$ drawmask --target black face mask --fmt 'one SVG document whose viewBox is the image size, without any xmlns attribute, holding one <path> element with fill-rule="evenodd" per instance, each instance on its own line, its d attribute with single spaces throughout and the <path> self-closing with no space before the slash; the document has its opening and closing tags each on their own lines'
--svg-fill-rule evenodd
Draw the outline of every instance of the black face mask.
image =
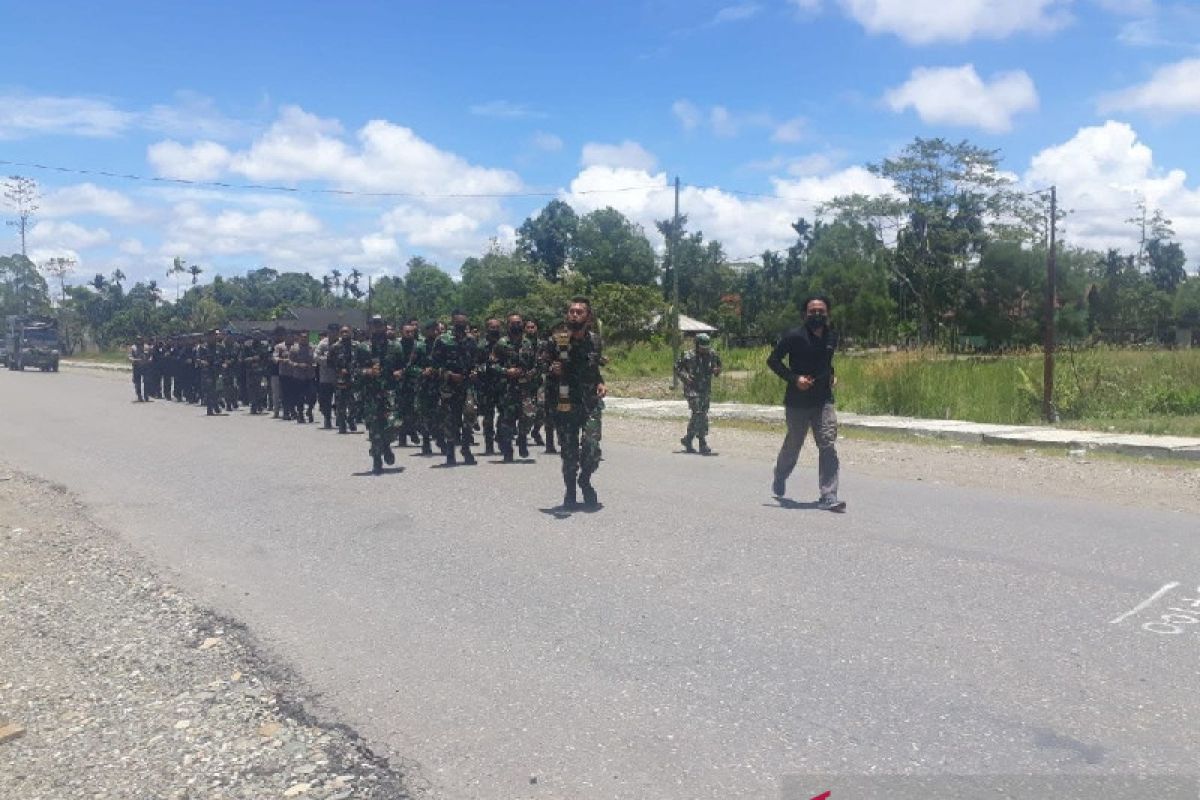
<svg viewBox="0 0 1200 800">
<path fill-rule="evenodd" d="M 574 332 L 577 332 L 583 329 L 584 323 L 580 321 L 570 321 L 566 324 L 570 330 Z"/>
<path fill-rule="evenodd" d="M 501 334 L 500 330 L 495 330 L 489 329 L 487 332 L 487 338 L 490 340 L 495 341 L 499 339 Z"/>
<path fill-rule="evenodd" d="M 817 329 L 826 327 L 828 323 L 828 316 L 821 314 L 816 315 L 807 316 L 806 325 L 810 331 L 814 331 Z"/>
<path fill-rule="evenodd" d="M 454 332 L 459 335 L 464 335 L 467 331 L 467 324 L 454 324 Z"/>
<path fill-rule="evenodd" d="M 522 335 L 524 330 L 522 325 L 509 325 L 509 332 L 510 336 L 517 336 Z"/>
<path fill-rule="evenodd" d="M 344 335 L 340 337 L 340 341 L 343 343 L 349 343 L 351 340 L 351 336 L 347 335 Z"/>
</svg>

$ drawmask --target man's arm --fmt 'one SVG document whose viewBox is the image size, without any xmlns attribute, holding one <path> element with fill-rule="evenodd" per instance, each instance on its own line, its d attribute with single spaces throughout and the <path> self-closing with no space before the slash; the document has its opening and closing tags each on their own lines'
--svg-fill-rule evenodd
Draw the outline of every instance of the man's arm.
<svg viewBox="0 0 1200 800">
<path fill-rule="evenodd" d="M 787 353 L 789 349 L 789 337 L 785 333 L 776 344 L 766 363 L 771 370 L 781 379 L 789 383 L 793 382 L 793 377 L 790 370 L 783 362 L 783 358 Z"/>
</svg>

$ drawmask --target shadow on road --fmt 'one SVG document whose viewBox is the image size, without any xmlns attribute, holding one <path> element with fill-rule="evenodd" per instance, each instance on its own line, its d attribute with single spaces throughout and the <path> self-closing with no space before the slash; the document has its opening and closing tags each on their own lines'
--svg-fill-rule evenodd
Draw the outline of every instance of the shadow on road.
<svg viewBox="0 0 1200 800">
<path fill-rule="evenodd" d="M 779 508 L 791 510 L 819 510 L 819 505 L 817 501 L 800 502 L 784 498 L 776 498 L 776 503 L 767 503 L 761 504 L 765 507 L 774 508 Z"/>
<path fill-rule="evenodd" d="M 405 471 L 405 467 L 399 466 L 395 467 L 385 467 L 378 475 L 398 474 Z M 352 473 L 352 477 L 376 477 L 377 474 L 371 470 L 367 470 L 365 471 Z"/>
</svg>

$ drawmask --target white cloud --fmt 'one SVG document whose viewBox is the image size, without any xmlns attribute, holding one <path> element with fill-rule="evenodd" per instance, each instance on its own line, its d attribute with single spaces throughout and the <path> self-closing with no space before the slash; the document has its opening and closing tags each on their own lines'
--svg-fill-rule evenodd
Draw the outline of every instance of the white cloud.
<svg viewBox="0 0 1200 800">
<path fill-rule="evenodd" d="M 139 124 L 147 130 L 172 136 L 225 140 L 250 135 L 251 129 L 247 123 L 227 116 L 218 109 L 213 99 L 191 92 L 177 92 L 175 104 L 156 104 L 147 111 L 139 115 Z"/>
<path fill-rule="evenodd" d="M 937 42 L 965 42 L 975 39 L 1002 39 L 1019 32 L 1044 32 L 1059 29 L 1070 21 L 1068 10 L 1072 0 L 838 0 L 844 10 L 871 34 L 893 34 L 912 45 L 925 45 Z"/>
<path fill-rule="evenodd" d="M 785 121 L 776 126 L 771 138 L 772 141 L 783 143 L 794 143 L 802 141 L 807 134 L 807 121 L 801 116 Z"/>
<path fill-rule="evenodd" d="M 1132 110 L 1169 113 L 1200 113 L 1200 58 L 1191 58 L 1160 67 L 1147 82 L 1107 95 L 1099 104 L 1101 113 Z"/>
<path fill-rule="evenodd" d="M 672 104 L 672 112 L 686 131 L 692 131 L 700 125 L 702 119 L 700 110 L 694 104 L 687 100 L 681 99 Z"/>
<path fill-rule="evenodd" d="M 563 148 L 564 144 L 563 140 L 558 136 L 549 132 L 537 131 L 533 137 L 533 146 L 539 150 L 546 152 L 555 152 L 559 151 Z"/>
<path fill-rule="evenodd" d="M 972 64 L 959 67 L 935 68 L 915 68 L 907 82 L 887 92 L 885 100 L 893 111 L 900 112 L 910 108 L 915 110 L 923 122 L 930 125 L 952 125 L 976 127 L 991 133 L 1011 131 L 1013 116 L 1019 112 L 1037 109 L 1038 97 L 1032 79 L 1023 71 L 1000 73 L 993 76 L 989 83 L 981 79 Z"/>
<path fill-rule="evenodd" d="M 90 182 L 66 186 L 49 191 L 43 196 L 39 215 L 46 218 L 58 218 L 89 215 L 105 216 L 124 221 L 131 221 L 146 216 L 147 212 L 136 207 L 132 200 L 120 192 L 100 187 Z"/>
<path fill-rule="evenodd" d="M 623 167 L 647 172 L 654 169 L 657 162 L 656 158 L 638 143 L 630 140 L 626 140 L 618 144 L 586 143 L 582 151 L 581 164 L 585 167 L 597 166 L 614 167 Z"/>
<path fill-rule="evenodd" d="M 1188 184 L 1188 174 L 1180 169 L 1165 170 L 1155 164 L 1152 149 L 1139 139 L 1135 130 L 1127 123 L 1110 120 L 1103 125 L 1082 128 L 1068 142 L 1045 149 L 1033 157 L 1023 181 L 1030 188 L 1058 187 L 1060 208 L 1073 211 L 1064 222 L 1064 242 L 1098 250 L 1113 247 L 1129 250 L 1136 246 L 1134 229 L 1125 221 L 1135 214 L 1135 203 L 1144 198 L 1149 209 L 1161 208 L 1172 221 L 1179 239 L 1194 261 L 1200 250 L 1200 187 Z"/>
<path fill-rule="evenodd" d="M 133 238 L 122 241 L 118 248 L 123 254 L 134 256 L 141 256 L 145 255 L 147 251 L 145 245 L 139 239 Z"/>
<path fill-rule="evenodd" d="M 110 232 L 103 228 L 90 229 L 69 221 L 42 220 L 34 224 L 29 233 L 29 244 L 39 248 L 80 250 L 95 247 L 109 242 L 112 238 Z"/>
<path fill-rule="evenodd" d="M 189 146 L 169 139 L 152 145 L 148 148 L 147 157 L 150 164 L 160 176 L 190 180 L 211 180 L 219 176 L 231 163 L 231 153 L 223 146 L 213 141 L 201 141 Z"/>
<path fill-rule="evenodd" d="M 0 140 L 47 135 L 67 135 L 87 137 L 112 137 L 121 134 L 133 124 L 136 115 L 120 110 L 107 101 L 80 97 L 34 96 L 10 93 L 0 95 Z"/>
<path fill-rule="evenodd" d="M 750 2 L 744 2 L 738 4 L 724 7 L 718 10 L 712 19 L 709 25 L 718 25 L 748 19 L 758 14 L 761 10 L 761 6 L 756 3 Z"/>
<path fill-rule="evenodd" d="M 473 105 L 469 108 L 473 115 L 504 119 L 535 118 L 545 117 L 545 114 L 534 110 L 527 105 L 501 99 Z"/>
<path fill-rule="evenodd" d="M 823 0 L 790 0 L 790 2 L 802 15 L 810 15 L 822 10 L 823 4 Z"/>
<path fill-rule="evenodd" d="M 804 137 L 805 119 L 798 117 L 778 123 L 770 114 L 763 112 L 738 112 L 719 104 L 709 107 L 707 113 L 688 99 L 679 99 L 672 104 L 672 112 L 685 131 L 693 131 L 706 122 L 712 133 L 719 138 L 734 138 L 747 129 L 763 129 L 772 131 L 772 141 L 789 142 L 799 141 Z"/>
<path fill-rule="evenodd" d="M 890 191 L 892 185 L 859 166 L 833 173 L 796 178 L 772 178 L 773 191 L 763 197 L 747 198 L 716 188 L 685 187 L 681 190 L 680 207 L 688 216 L 689 231 L 702 230 L 707 238 L 721 240 L 729 258 L 754 257 L 765 249 L 781 249 L 791 244 L 795 236 L 790 224 L 800 217 L 815 218 L 817 206 L 840 195 L 853 193 L 876 194 Z M 673 210 L 673 190 L 665 173 L 652 173 L 640 169 L 591 166 L 580 172 L 562 197 L 582 214 L 608 205 L 616 208 L 640 225 L 660 248 L 662 241 L 654 225 L 654 221 L 669 218 Z M 637 191 L 607 192 L 598 191 L 632 186 L 648 187 Z"/>
</svg>

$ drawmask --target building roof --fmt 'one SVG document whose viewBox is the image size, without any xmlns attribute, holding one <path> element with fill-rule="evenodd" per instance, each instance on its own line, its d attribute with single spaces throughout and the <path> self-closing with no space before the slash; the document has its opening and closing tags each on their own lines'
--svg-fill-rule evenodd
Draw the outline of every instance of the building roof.
<svg viewBox="0 0 1200 800">
<path fill-rule="evenodd" d="M 686 335 L 694 335 L 700 333 L 718 333 L 719 329 L 704 322 L 690 317 L 681 313 L 679 316 L 679 331 Z M 657 327 L 661 320 L 661 315 L 655 317 L 652 323 L 652 327 Z"/>
</svg>

